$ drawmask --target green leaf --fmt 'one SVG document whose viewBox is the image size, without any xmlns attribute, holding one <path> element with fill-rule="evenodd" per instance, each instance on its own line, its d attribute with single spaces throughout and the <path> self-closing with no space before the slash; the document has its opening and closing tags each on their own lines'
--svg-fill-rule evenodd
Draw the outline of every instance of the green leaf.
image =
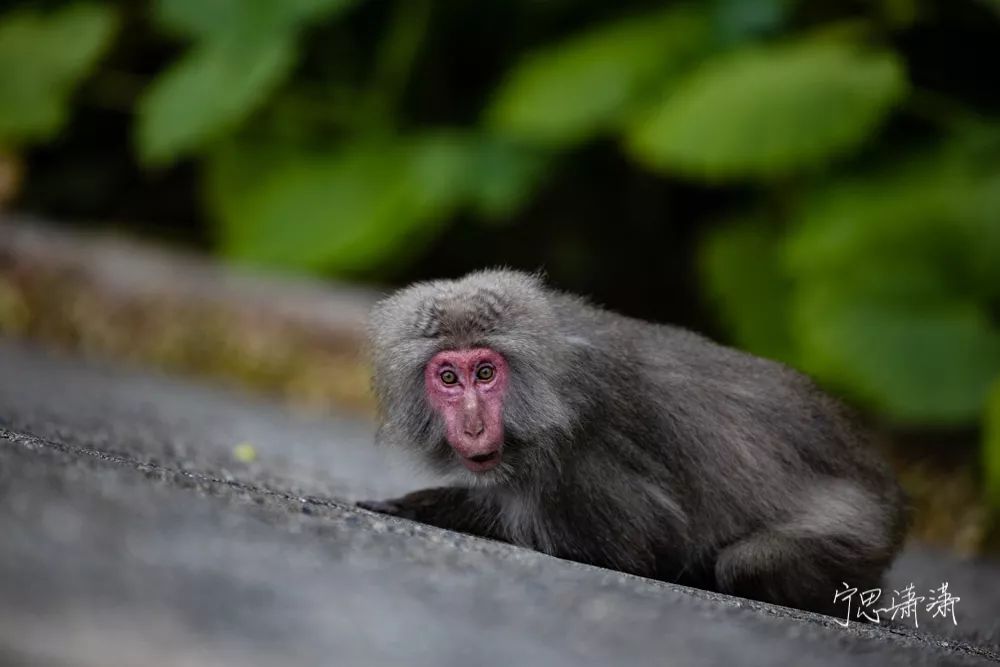
<svg viewBox="0 0 1000 667">
<path fill-rule="evenodd" d="M 246 21 L 248 17 L 261 14 L 260 9 L 272 8 L 264 14 L 273 14 L 278 3 L 269 1 L 261 3 L 257 11 L 244 11 L 247 0 L 156 0 L 154 7 L 154 16 L 159 24 L 176 33 L 192 36 L 206 37 L 226 32 L 232 24 Z"/>
<path fill-rule="evenodd" d="M 781 240 L 780 230 L 762 220 L 747 220 L 722 226 L 712 230 L 702 241 L 699 256 L 703 287 L 709 300 L 740 345 L 757 354 L 790 363 L 794 362 L 794 347 L 790 336 L 788 305 L 792 284 L 780 261 Z"/>
<path fill-rule="evenodd" d="M 1000 371 L 1000 326 L 991 315 L 1000 250 L 995 211 L 1000 197 L 999 164 L 992 173 L 986 165 L 967 161 L 968 155 L 947 145 L 890 165 L 889 169 L 835 182 L 806 197 L 798 218 L 785 242 L 784 264 L 798 286 L 793 304 L 794 335 L 803 366 L 824 381 L 836 384 L 890 418 L 903 422 L 959 424 L 974 420 L 981 411 L 990 382 Z"/>
<path fill-rule="evenodd" d="M 994 509 L 1000 510 L 1000 379 L 993 386 L 988 400 L 984 425 L 983 460 L 984 479 L 987 493 L 990 503 Z"/>
<path fill-rule="evenodd" d="M 176 33 L 207 39 L 226 38 L 235 33 L 250 34 L 280 33 L 307 21 L 325 16 L 353 5 L 355 0 L 158 0 L 155 7 L 155 16 L 160 24 Z"/>
<path fill-rule="evenodd" d="M 156 6 L 156 15 L 161 24 L 175 32 L 195 37 L 197 44 L 154 83 L 140 103 L 137 141 L 142 159 L 153 164 L 163 164 L 200 148 L 233 130 L 261 104 L 288 74 L 295 60 L 296 31 L 303 23 L 352 6 L 353 0 L 160 0 Z"/>
<path fill-rule="evenodd" d="M 200 148 L 238 126 L 268 95 L 290 70 L 295 58 L 294 42 L 290 34 L 273 33 L 256 42 L 230 41 L 206 42 L 195 47 L 184 57 L 158 78 L 146 92 L 139 105 L 137 140 L 142 158 L 152 164 L 162 164 Z"/>
<path fill-rule="evenodd" d="M 361 271 L 389 260 L 404 261 L 430 239 L 466 195 L 468 162 L 464 143 L 454 134 L 438 134 L 397 141 L 369 141 L 347 146 L 334 153 L 320 155 L 256 153 L 232 148 L 213 154 L 209 162 L 208 187 L 210 205 L 220 222 L 222 247 L 229 256 L 246 262 L 305 270 Z"/>
<path fill-rule="evenodd" d="M 961 424 L 977 418 L 984 407 L 986 392 L 1000 371 L 1000 333 L 993 327 L 986 312 L 976 304 L 960 300 L 931 303 L 893 301 L 842 290 L 834 283 L 801 286 L 793 302 L 794 334 L 801 350 L 802 368 L 827 382 L 836 385 L 892 419 L 913 424 Z"/>
<path fill-rule="evenodd" d="M 62 126 L 67 115 L 67 101 L 75 86 L 90 71 L 112 40 L 116 24 L 116 16 L 110 7 L 80 3 L 45 14 L 29 11 L 19 11 L 5 15 L 0 22 L 0 137 L 0 144 L 45 139 L 56 133 Z"/>
<path fill-rule="evenodd" d="M 907 287 L 908 295 L 895 298 L 936 298 L 963 297 L 987 301 L 1000 295 L 997 286 L 1000 275 L 1000 231 L 995 212 L 1000 204 L 1000 165 L 971 164 L 963 155 L 935 149 L 897 164 L 882 172 L 867 173 L 830 184 L 806 197 L 800 216 L 800 223 L 788 240 L 786 258 L 791 271 L 801 279 L 828 279 L 840 282 L 865 280 L 855 288 L 869 293 L 893 278 L 889 267 L 906 263 L 904 274 L 912 282 Z M 899 294 L 900 285 L 892 287 Z M 869 266 L 871 271 L 858 271 Z"/>
<path fill-rule="evenodd" d="M 470 167 L 471 179 L 469 197 L 474 211 L 483 218 L 495 221 L 510 217 L 530 198 L 545 175 L 550 161 L 546 153 L 494 137 L 486 137 L 476 140 L 471 150 Z"/>
<path fill-rule="evenodd" d="M 705 285 L 737 339 L 753 350 L 774 356 L 765 346 L 786 336 L 795 355 L 783 358 L 860 401 L 881 416 L 912 425 L 935 424 L 962 425 L 972 423 L 980 414 L 990 385 L 1000 373 L 1000 323 L 996 318 L 1000 292 L 1000 233 L 996 212 L 1000 206 L 1000 164 L 994 155 L 976 157 L 984 144 L 960 137 L 884 167 L 827 184 L 805 196 L 782 232 L 758 220 L 720 228 L 709 235 L 701 248 Z M 789 300 L 774 299 L 783 286 L 791 286 Z"/>
<path fill-rule="evenodd" d="M 693 56 L 706 48 L 709 22 L 705 15 L 686 9 L 673 10 L 649 16 L 640 16 L 609 26 L 603 26 L 554 46 L 530 54 L 506 77 L 486 115 L 491 127 L 512 137 L 553 146 L 563 146 L 584 140 L 614 125 L 649 87 L 671 76 Z"/>
<path fill-rule="evenodd" d="M 969 193 L 969 188 L 950 179 L 927 181 L 920 179 L 910 182 L 905 178 L 895 183 L 880 179 L 848 181 L 835 184 L 807 200 L 800 224 L 789 240 L 787 254 L 790 266 L 800 276 L 831 275 L 850 280 L 850 267 L 880 265 L 886 258 L 925 258 L 929 267 L 957 266 L 967 258 L 968 243 L 958 221 L 963 203 L 960 197 Z"/>
<path fill-rule="evenodd" d="M 476 175 L 472 169 L 473 137 L 463 132 L 451 131 L 428 131 L 421 135 L 399 140 L 402 163 L 402 177 L 409 181 L 408 185 L 416 206 L 421 210 L 436 215 L 453 210 L 468 199 L 471 184 Z"/>
<path fill-rule="evenodd" d="M 868 137 L 907 88 L 902 67 L 895 54 L 865 52 L 853 45 L 814 38 L 794 44 L 731 53 L 715 58 L 666 91 L 662 100 L 630 127 L 626 141 L 635 157 L 655 168 L 711 179 L 746 177 L 772 177 L 799 169 L 821 165 L 854 149 Z"/>
<path fill-rule="evenodd" d="M 713 9 L 715 30 L 720 42 L 727 45 L 751 40 L 760 36 L 777 32 L 787 21 L 793 9 L 794 0 L 713 0 Z"/>
<path fill-rule="evenodd" d="M 441 131 L 426 134 L 415 141 L 418 150 L 414 151 L 413 176 L 417 181 L 421 190 L 429 194 L 437 192 L 440 199 L 452 208 L 456 203 L 470 207 L 477 214 L 489 220 L 496 220 L 511 215 L 532 195 L 548 164 L 548 154 L 492 136 L 471 132 Z"/>
</svg>

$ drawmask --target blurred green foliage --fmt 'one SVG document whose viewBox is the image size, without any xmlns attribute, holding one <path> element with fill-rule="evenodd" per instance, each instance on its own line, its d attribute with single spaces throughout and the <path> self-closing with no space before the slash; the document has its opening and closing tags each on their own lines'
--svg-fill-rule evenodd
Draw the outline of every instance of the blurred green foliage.
<svg viewBox="0 0 1000 667">
<path fill-rule="evenodd" d="M 162 169 L 181 161 L 197 164 L 205 210 L 222 253 L 244 261 L 302 270 L 355 274 L 416 258 L 459 217 L 495 226 L 513 218 L 588 143 L 613 142 L 630 165 L 670 183 L 698 188 L 726 204 L 702 222 L 698 255 L 704 295 L 737 344 L 805 370 L 893 424 L 904 426 L 983 426 L 986 480 L 1000 499 L 1000 218 L 1000 111 L 994 105 L 923 83 L 940 54 L 914 62 L 905 42 L 930 30 L 946 8 L 1000 40 L 1000 6 L 989 0 L 861 0 L 855 3 L 737 0 L 623 2 L 617 11 L 593 3 L 506 3 L 507 16 L 586 16 L 589 21 L 508 40 L 501 46 L 504 73 L 483 92 L 455 95 L 452 113 L 416 114 L 406 100 L 418 88 L 413 69 L 444 31 L 461 31 L 462 11 L 456 3 L 404 0 L 372 8 L 357 39 L 344 25 L 375 0 L 159 0 L 144 7 L 111 2 L 55 2 L 5 12 L 0 21 L 0 148 L 13 149 L 52 140 L 71 111 L 76 86 L 97 72 L 100 56 L 129 35 L 116 24 L 145 25 L 168 45 L 131 103 L 135 154 L 147 169 Z M 996 87 L 991 75 L 982 75 L 980 86 Z"/>
<path fill-rule="evenodd" d="M 626 123 L 625 115 L 669 81 L 709 48 L 710 24 L 706 13 L 682 7 L 669 9 L 659 14 L 643 15 L 607 25 L 530 53 L 519 62 L 499 89 L 487 112 L 489 125 L 497 131 L 526 141 L 552 147 L 568 146 L 591 138 L 599 132 L 613 130 Z"/>
<path fill-rule="evenodd" d="M 997 382 L 991 393 L 988 406 L 986 430 L 987 439 L 983 448 L 983 455 L 986 485 L 990 498 L 990 502 L 993 507 L 1000 507 L 1000 382 Z"/>
<path fill-rule="evenodd" d="M 18 141 L 49 139 L 60 129 L 67 115 L 67 98 L 74 85 L 90 71 L 113 37 L 115 29 L 115 13 L 111 7 L 77 3 L 43 15 L 25 10 L 10 12 L 0 23 L 0 147 Z"/>
<path fill-rule="evenodd" d="M 858 45 L 838 39 L 812 38 L 794 43 L 738 50 L 710 61 L 680 82 L 669 86 L 661 101 L 628 130 L 629 145 L 636 157 L 655 167 L 711 180 L 734 178 L 768 178 L 825 163 L 852 149 L 869 136 L 904 91 L 904 77 L 900 63 L 890 52 L 863 52 Z"/>
<path fill-rule="evenodd" d="M 161 74 L 140 100 L 137 133 L 137 146 L 144 159 L 153 164 L 164 163 L 198 150 L 234 129 L 268 98 L 289 74 L 295 63 L 299 29 L 310 22 L 325 18 L 350 4 L 349 0 L 218 0 L 211 2 L 196 0 L 158 0 L 155 4 L 156 18 L 164 28 L 193 41 L 187 52 Z"/>
</svg>

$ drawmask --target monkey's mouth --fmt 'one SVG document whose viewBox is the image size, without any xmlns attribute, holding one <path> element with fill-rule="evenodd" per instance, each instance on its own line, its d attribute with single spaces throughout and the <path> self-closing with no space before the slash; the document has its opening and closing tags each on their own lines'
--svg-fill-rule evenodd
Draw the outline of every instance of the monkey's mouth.
<svg viewBox="0 0 1000 667">
<path fill-rule="evenodd" d="M 471 471 L 476 472 L 484 472 L 490 470 L 500 463 L 501 457 L 501 451 L 498 449 L 494 451 L 467 457 L 462 456 L 461 459 L 464 466 Z"/>
</svg>

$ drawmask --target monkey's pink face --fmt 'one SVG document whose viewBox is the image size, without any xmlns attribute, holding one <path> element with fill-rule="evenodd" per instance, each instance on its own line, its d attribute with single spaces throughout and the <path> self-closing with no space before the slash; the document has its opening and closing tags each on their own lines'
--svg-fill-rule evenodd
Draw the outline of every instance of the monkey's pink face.
<svg viewBox="0 0 1000 667">
<path fill-rule="evenodd" d="M 443 351 L 434 356 L 425 367 L 425 386 L 430 407 L 443 417 L 445 425 L 445 437 L 465 467 L 474 472 L 486 472 L 501 462 L 503 443 L 503 400 L 508 381 L 508 366 L 503 356 L 488 348 Z"/>
</svg>

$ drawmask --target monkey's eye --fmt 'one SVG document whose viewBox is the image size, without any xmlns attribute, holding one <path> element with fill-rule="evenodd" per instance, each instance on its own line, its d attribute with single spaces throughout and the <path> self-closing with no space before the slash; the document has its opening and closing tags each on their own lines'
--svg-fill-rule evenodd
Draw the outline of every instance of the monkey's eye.
<svg viewBox="0 0 1000 667">
<path fill-rule="evenodd" d="M 454 371 L 450 370 L 443 370 L 439 375 L 440 380 L 446 385 L 453 385 L 457 383 L 458 379 L 457 375 Z"/>
<path fill-rule="evenodd" d="M 493 379 L 495 375 L 495 370 L 493 366 L 488 365 L 484 364 L 477 369 L 476 374 L 477 379 L 484 382 L 487 382 Z"/>
</svg>

